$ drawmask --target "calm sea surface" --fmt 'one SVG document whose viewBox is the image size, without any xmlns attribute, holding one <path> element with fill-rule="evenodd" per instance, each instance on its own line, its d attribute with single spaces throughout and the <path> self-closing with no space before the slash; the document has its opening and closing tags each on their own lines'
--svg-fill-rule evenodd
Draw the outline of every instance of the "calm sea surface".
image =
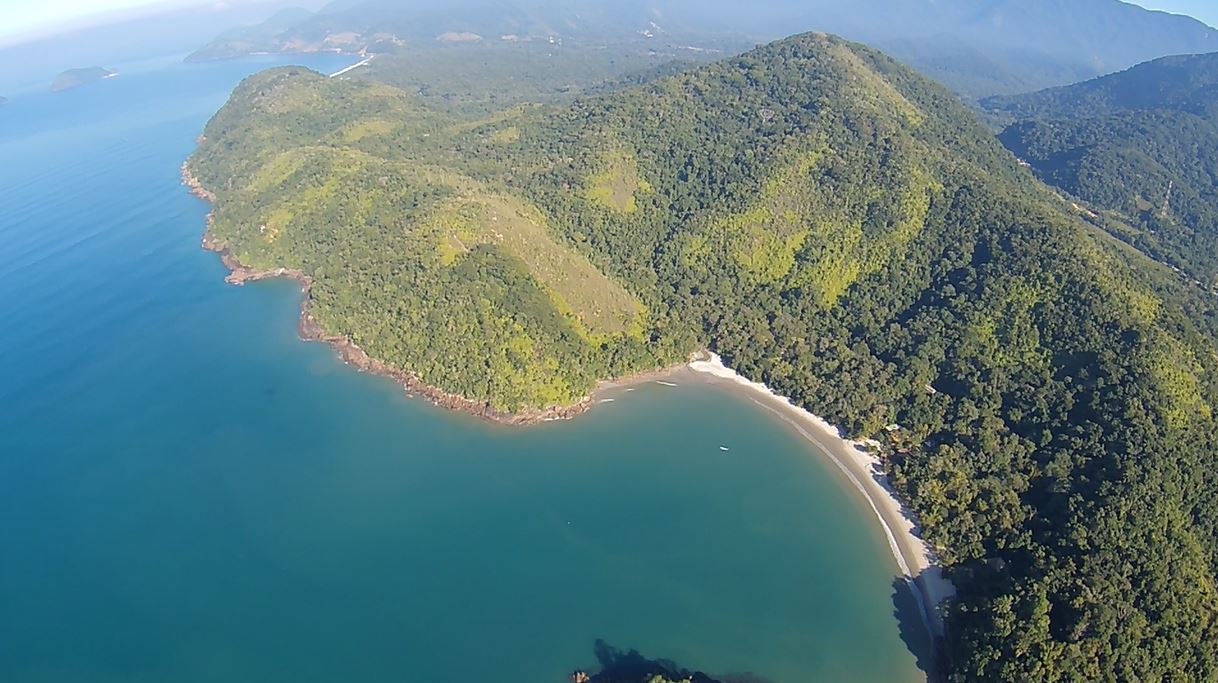
<svg viewBox="0 0 1218 683">
<path fill-rule="evenodd" d="M 390 382 L 351 371 L 323 346 L 296 338 L 298 289 L 286 281 L 231 287 L 216 256 L 198 248 L 207 207 L 179 186 L 178 168 L 205 122 L 243 76 L 285 60 L 267 57 L 205 66 L 161 60 L 121 68 L 121 76 L 64 93 L 20 95 L 0 110 L 0 680 L 8 682 L 279 682 L 560 683 L 576 667 L 595 667 L 595 640 L 717 674 L 749 671 L 776 683 L 920 681 L 911 643 L 922 638 L 894 586 L 895 564 L 868 508 L 802 440 L 745 398 L 711 387 L 645 385 L 571 422 L 520 429 L 497 427 L 408 398 Z M 334 56 L 296 60 L 328 73 L 351 61 Z"/>
</svg>

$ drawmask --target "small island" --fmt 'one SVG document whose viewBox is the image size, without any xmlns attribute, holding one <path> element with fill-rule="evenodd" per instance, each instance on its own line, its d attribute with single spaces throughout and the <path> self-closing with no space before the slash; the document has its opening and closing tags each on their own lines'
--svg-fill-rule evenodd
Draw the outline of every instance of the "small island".
<svg viewBox="0 0 1218 683">
<path fill-rule="evenodd" d="M 6 97 L 0 96 L 0 106 L 1 106 L 5 105 L 8 101 Z"/>
<path fill-rule="evenodd" d="M 51 91 L 58 92 L 77 87 L 91 82 L 113 77 L 118 72 L 93 65 L 92 67 L 76 68 L 64 71 L 55 78 L 51 85 Z"/>
</svg>

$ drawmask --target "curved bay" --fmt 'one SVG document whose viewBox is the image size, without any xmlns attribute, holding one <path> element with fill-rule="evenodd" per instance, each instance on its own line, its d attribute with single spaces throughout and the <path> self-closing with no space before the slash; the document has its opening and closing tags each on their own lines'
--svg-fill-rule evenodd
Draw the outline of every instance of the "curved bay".
<svg viewBox="0 0 1218 683">
<path fill-rule="evenodd" d="M 21 190 L 0 195 L 0 317 L 7 327 L 0 348 L 0 544 L 7 550 L 0 566 L 0 679 L 27 681 L 561 681 L 572 668 L 592 665 L 595 638 L 712 673 L 751 671 L 773 681 L 899 681 L 921 679 L 894 608 L 895 563 L 863 503 L 800 438 L 746 399 L 714 387 L 643 385 L 573 421 L 516 429 L 491 425 L 407 398 L 390 382 L 348 370 L 326 347 L 296 338 L 297 288 L 286 281 L 227 287 L 219 260 L 197 246 L 207 208 L 178 185 L 178 167 L 204 122 L 242 75 L 283 60 L 268 58 L 209 65 L 160 65 L 66 93 L 23 95 L 0 111 L 0 184 Z M 318 56 L 305 62 L 325 72 L 346 58 Z"/>
</svg>

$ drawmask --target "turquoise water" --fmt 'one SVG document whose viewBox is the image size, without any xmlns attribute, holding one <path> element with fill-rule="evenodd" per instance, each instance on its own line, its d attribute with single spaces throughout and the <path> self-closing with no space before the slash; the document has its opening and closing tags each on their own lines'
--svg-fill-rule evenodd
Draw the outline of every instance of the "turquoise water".
<svg viewBox="0 0 1218 683">
<path fill-rule="evenodd" d="M 64 93 L 22 95 L 0 113 L 0 681 L 308 682 L 369 681 L 560 683 L 573 668 L 594 666 L 595 639 L 716 674 L 751 671 L 773 682 L 922 680 L 905 639 L 917 640 L 894 606 L 895 565 L 870 512 L 802 440 L 746 399 L 714 387 L 645 385 L 571 422 L 521 429 L 494 426 L 408 398 L 390 382 L 350 371 L 326 347 L 296 338 L 297 289 L 287 281 L 228 287 L 218 258 L 198 248 L 207 206 L 180 188 L 177 171 L 206 119 L 243 75 L 278 62 L 269 58 L 203 66 L 156 61 L 123 69 L 120 77 Z M 338 56 L 303 60 L 324 72 L 348 63 Z"/>
</svg>

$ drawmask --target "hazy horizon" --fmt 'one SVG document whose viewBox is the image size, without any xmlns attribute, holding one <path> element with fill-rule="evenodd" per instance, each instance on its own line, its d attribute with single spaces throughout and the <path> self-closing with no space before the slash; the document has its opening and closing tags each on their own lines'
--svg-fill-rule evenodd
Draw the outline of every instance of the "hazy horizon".
<svg viewBox="0 0 1218 683">
<path fill-rule="evenodd" d="M 1176 14 L 1180 14 L 1192 17 L 1214 28 L 1218 28 L 1218 4 L 1210 0 L 1125 0 L 1148 9 L 1164 11 Z"/>
<path fill-rule="evenodd" d="M 325 4 L 328 0 L 49 0 L 35 4 L 17 0 L 0 0 L 0 7 L 6 15 L 5 25 L 0 30 L 0 48 L 16 46 L 83 30 L 103 27 L 128 21 L 155 17 L 185 10 L 213 12 L 218 16 L 246 11 L 264 10 L 262 14 L 268 16 L 277 9 L 289 6 L 315 9 Z"/>
</svg>

